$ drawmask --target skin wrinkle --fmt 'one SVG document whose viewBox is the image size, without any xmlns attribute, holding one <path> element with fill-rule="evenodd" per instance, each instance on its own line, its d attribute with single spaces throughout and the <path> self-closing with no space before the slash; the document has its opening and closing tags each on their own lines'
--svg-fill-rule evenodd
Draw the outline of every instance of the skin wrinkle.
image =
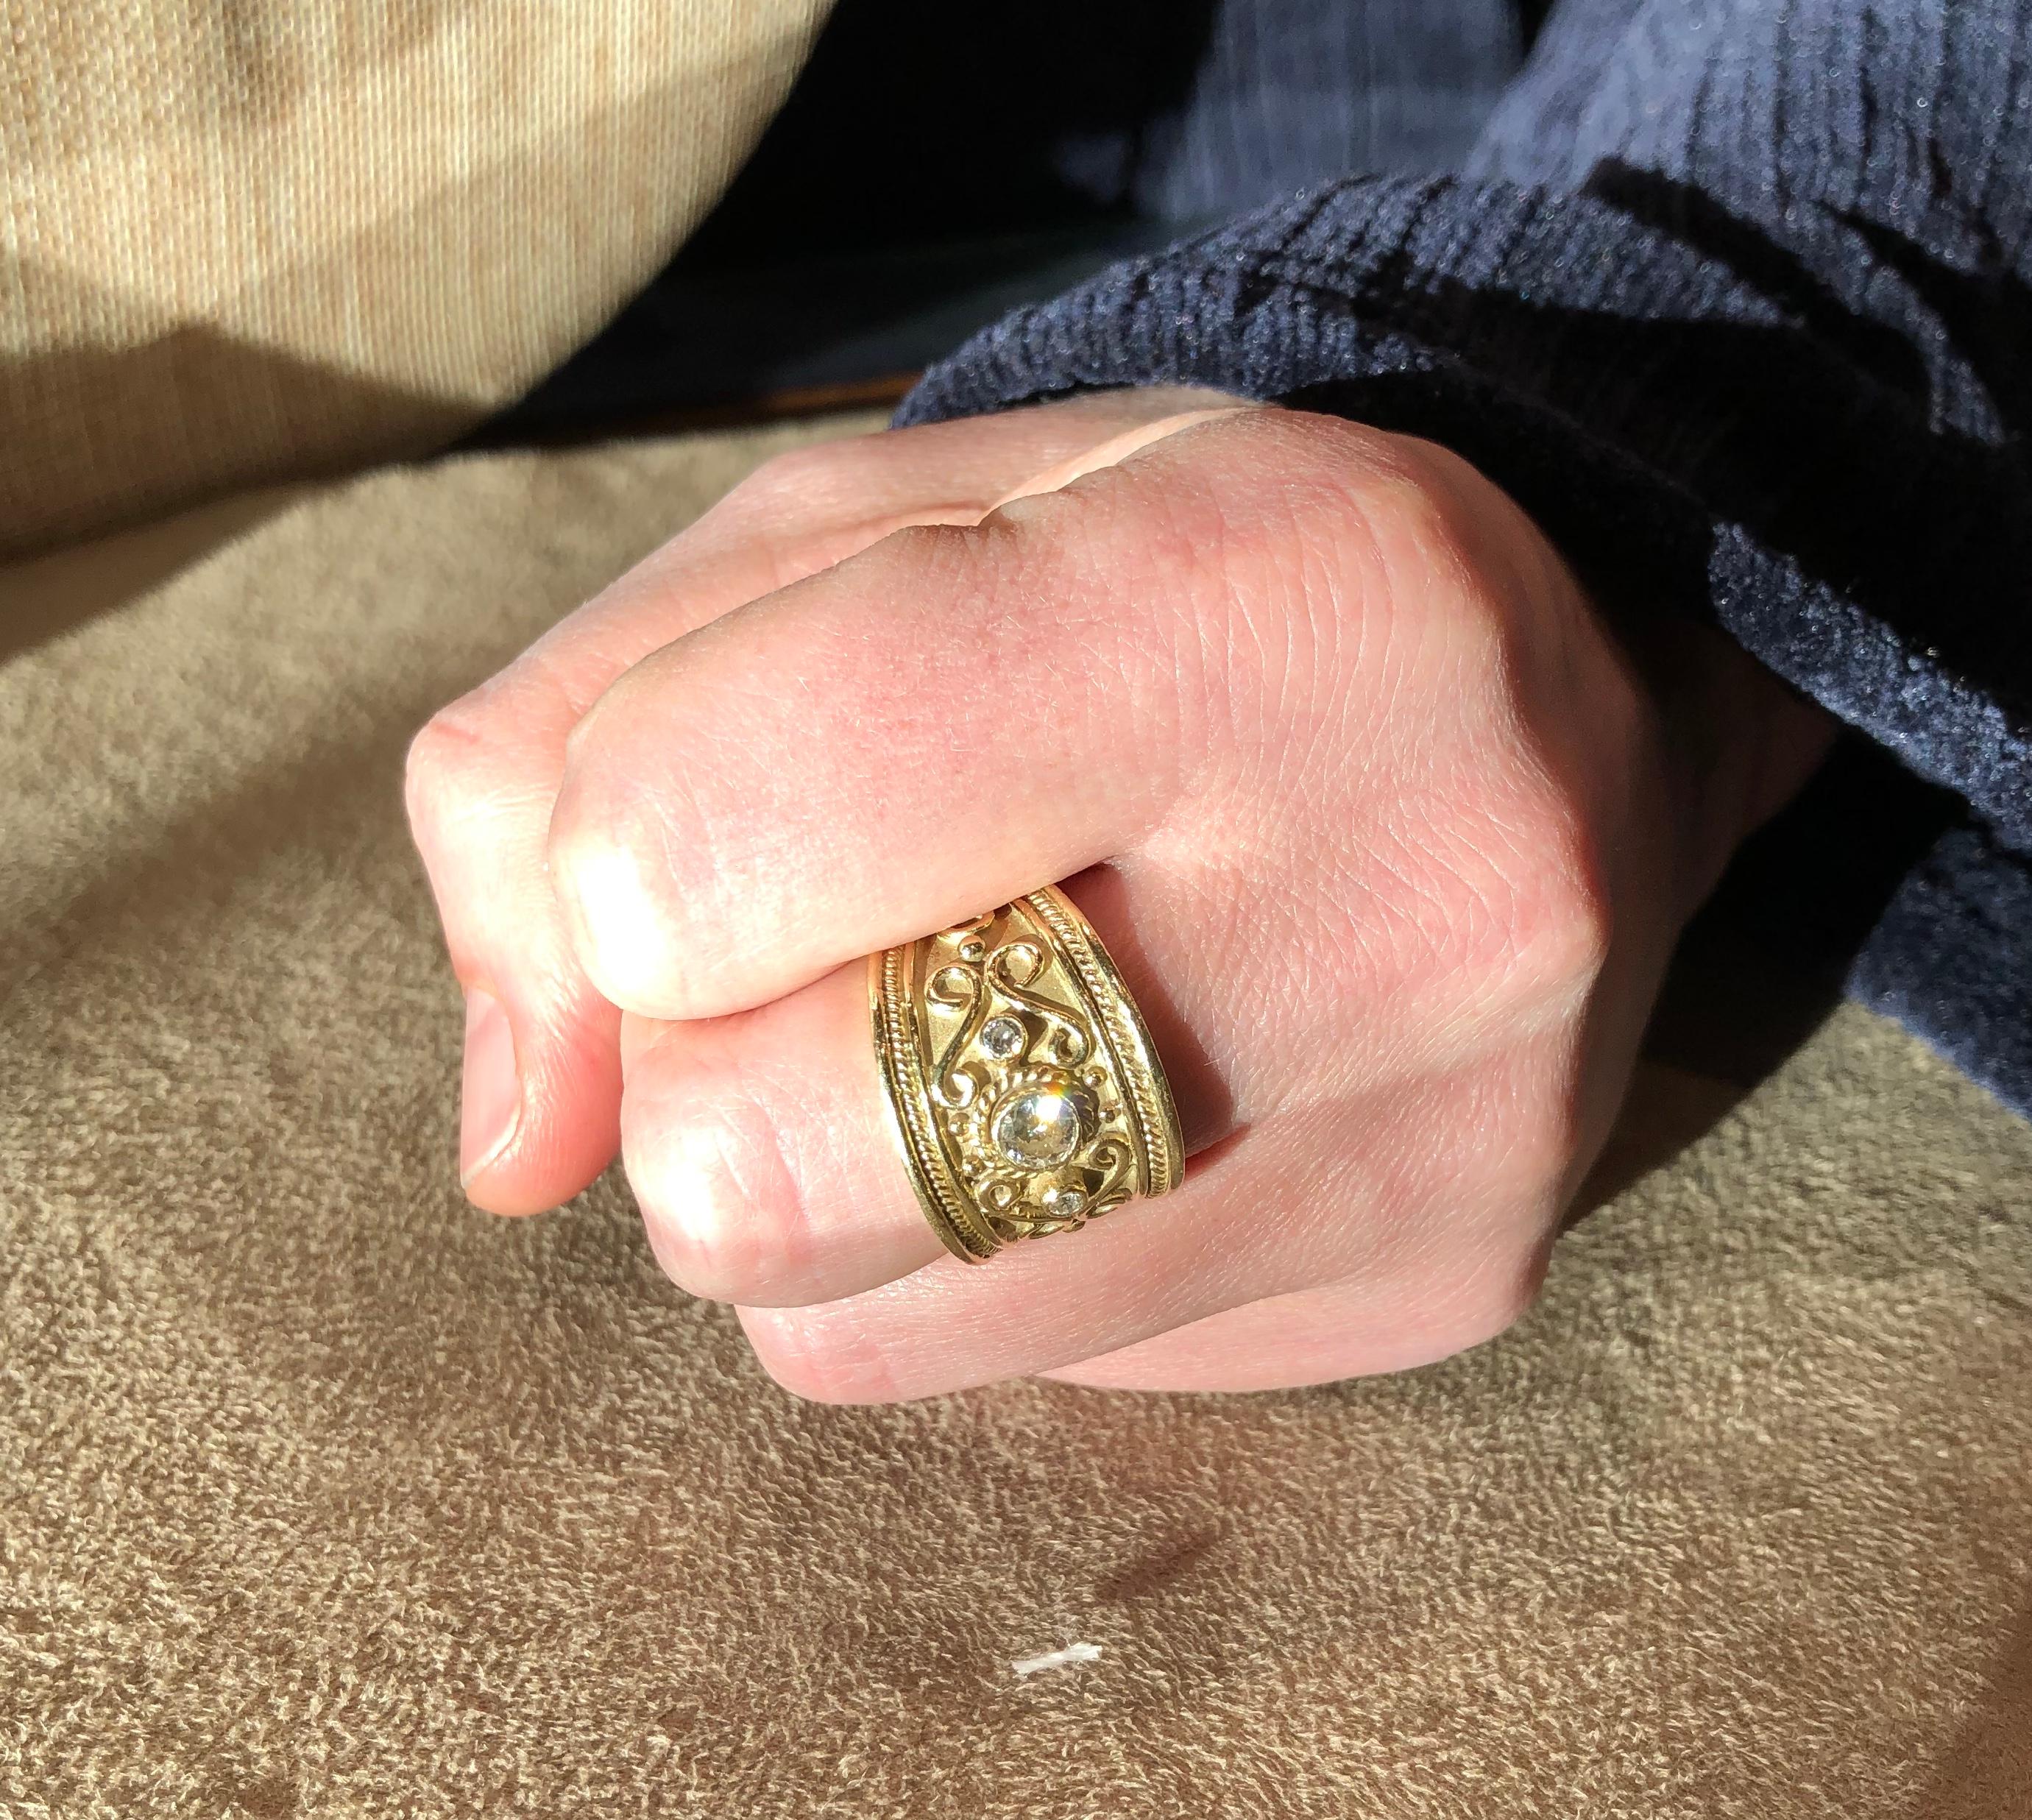
<svg viewBox="0 0 2032 1820">
<path fill-rule="evenodd" d="M 1532 763 L 1524 747 L 1529 772 L 1510 792 L 1486 787 L 1492 772 L 1483 772 L 1482 805 L 1471 820 L 1434 820 L 1429 825 L 1435 842 L 1452 844 L 1459 858 L 1448 869 L 1475 891 L 1477 879 L 1487 880 L 1481 898 L 1489 912 L 1485 926 L 1498 932 L 1499 947 L 1477 970 L 1497 979 L 1520 976 L 1526 991 L 1547 974 L 1556 983 L 1593 977 L 1604 962 L 1608 939 L 1608 896 L 1603 873 L 1582 820 L 1541 767 Z M 1506 847 L 1514 863 L 1507 867 L 1494 860 L 1492 849 Z M 1549 959 L 1533 968 L 1527 961 L 1540 948 L 1549 949 Z"/>
<path fill-rule="evenodd" d="M 1382 1000 L 1379 984 L 1394 973 L 1393 963 L 1374 959 L 1353 970 L 1344 959 L 1318 982 L 1308 975 L 1325 958 L 1368 951 L 1374 936 L 1366 884 L 1353 884 L 1362 867 L 1343 863 L 1339 872 L 1350 886 L 1321 888 L 1312 875 L 1283 886 L 1258 881 L 1247 869 L 1220 880 L 1227 889 L 1227 932 L 1204 944 L 1208 986 L 1201 990 L 1212 1029 L 1235 1028 L 1231 1046 L 1243 1053 L 1253 1026 L 1233 1026 L 1220 1000 L 1243 1000 L 1259 1007 L 1332 1007 L 1341 1003 L 1372 1008 L 1345 1037 L 1333 1024 L 1291 1023 L 1287 1009 L 1286 1044 L 1347 1058 L 1343 1067 L 1355 1067 L 1355 1058 L 1368 1058 L 1369 1070 L 1399 1071 L 1406 1063 L 1401 1050 L 1377 1041 L 1384 1032 L 1411 1026 L 1417 1008 L 1399 994 Z M 1323 904 L 1348 904 L 1339 925 L 1324 925 L 1317 908 L 1301 908 L 1298 895 L 1317 891 Z M 1256 1086 L 1245 1084 L 1241 1091 L 1257 1116 L 1271 1116 L 1289 1102 L 1285 1092 L 1256 1102 Z"/>
<path fill-rule="evenodd" d="M 1396 473 L 1395 464 L 1377 455 L 1377 439 L 1368 432 L 1350 432 L 1343 438 L 1353 447 L 1336 453 L 1357 463 L 1357 479 L 1337 471 L 1323 478 L 1280 474 L 1274 499 L 1264 510 L 1277 514 L 1274 523 L 1252 526 L 1249 547 L 1272 552 L 1239 563 L 1233 529 L 1216 502 L 1191 495 L 1197 518 L 1221 528 L 1214 565 L 1231 611 L 1250 623 L 1249 596 L 1267 589 L 1287 602 L 1294 596 L 1308 604 L 1304 615 L 1287 611 L 1283 615 L 1287 641 L 1295 639 L 1300 623 L 1339 627 L 1351 619 L 1366 636 L 1392 597 L 1387 585 L 1361 589 L 1361 605 L 1350 607 L 1335 570 L 1347 566 L 1356 574 L 1388 574 L 1370 500 L 1358 482 L 1362 477 Z M 1257 725 L 1285 727 L 1280 694 L 1265 704 Z M 1315 533 L 1322 523 L 1333 526 L 1335 561 L 1320 555 Z M 1267 415 L 1261 428 L 1283 437 L 1288 434 L 1287 421 Z M 1330 660 L 1335 648 L 1332 640 L 1320 638 L 1313 648 L 1317 657 Z M 1298 570 L 1289 585 L 1283 580 L 1294 562 Z M 1317 578 L 1307 577 L 1308 566 L 1317 566 Z M 1313 604 L 1322 599 L 1328 604 L 1324 612 Z M 1349 665 L 1350 674 L 1359 673 L 1359 662 Z M 1371 716 L 1388 724 L 1387 713 Z M 1248 577 L 1246 589 L 1235 577 Z"/>
<path fill-rule="evenodd" d="M 1302 1189 L 1289 1195 L 1293 1203 L 1317 1210 L 1294 1228 L 1322 1248 L 1317 1258 L 1301 1246 L 1294 1254 L 1294 1283 L 1303 1283 L 1308 1271 L 1343 1273 L 1337 1280 L 1389 1282 L 1416 1278 L 1424 1267 L 1418 1243 L 1439 1243 L 1450 1224 L 1422 1220 L 1435 1192 L 1421 1184 L 1430 1167 L 1433 1077 L 1421 1075 L 1364 1095 L 1320 1104 L 1286 1125 L 1285 1137 L 1331 1172 L 1335 1192 Z M 1492 1077 L 1499 1099 L 1508 1078 L 1529 1082 L 1542 1077 L 1542 1068 L 1527 1058 L 1512 1071 L 1470 1069 L 1447 1091 L 1466 1093 L 1469 1108 L 1442 1117 L 1446 1128 L 1485 1134 L 1502 1147 L 1474 1174 L 1483 1187 L 1456 1178 L 1436 1191 L 1458 1222 L 1460 1208 L 1485 1201 L 1492 1232 L 1544 1235 L 1563 1145 L 1552 1143 L 1518 1169 L 1519 1152 L 1502 1119 L 1490 1117 L 1489 1093 L 1480 1083 Z M 1351 1223 L 1347 1215 L 1347 1175 L 1367 1158 L 1366 1190 L 1355 1197 L 1362 1212 Z M 1351 1258 L 1344 1239 L 1350 1223 L 1368 1236 L 1368 1249 Z M 1522 1220 L 1517 1217 L 1520 1194 L 1537 1209 Z M 1279 1234 L 1287 1250 L 1292 1246 L 1295 1228 L 1287 1221 Z M 1534 1280 L 1537 1267 L 1526 1262 L 1524 1273 Z M 1506 1319 L 1518 1312 L 1513 1301 L 1506 1305 Z M 1259 1295 L 1284 1292 L 1258 1286 Z"/>
<path fill-rule="evenodd" d="M 1455 931 L 1445 919 L 1451 907 L 1443 881 L 1430 876 L 1427 856 L 1414 851 L 1406 831 L 1393 826 L 1374 828 L 1362 854 L 1364 874 L 1369 881 L 1358 911 L 1352 906 L 1344 914 L 1355 929 L 1374 925 L 1381 938 L 1397 937 L 1393 946 L 1373 951 L 1369 977 L 1354 984 L 1359 996 L 1374 997 L 1387 992 L 1401 1004 L 1418 1003 L 1418 986 L 1444 985 L 1452 971 L 1451 956 L 1437 945 L 1447 941 Z M 1425 977 L 1413 956 L 1437 973 L 1437 981 Z M 1396 892 L 1376 888 L 1377 884 L 1396 886 Z"/>
<path fill-rule="evenodd" d="M 1309 578 L 1303 571 L 1317 560 L 1304 515 L 1293 514 L 1270 534 L 1273 547 L 1295 554 L 1300 573 L 1292 585 L 1283 585 L 1285 563 L 1258 562 L 1245 570 L 1235 560 L 1234 541 L 1220 514 L 1209 513 L 1223 530 L 1212 560 L 1230 611 L 1217 622 L 1248 630 L 1259 657 L 1268 648 L 1257 627 L 1261 609 L 1251 613 L 1236 576 L 1246 573 L 1253 592 L 1269 589 L 1287 604 L 1294 597 L 1307 604 L 1304 614 L 1288 610 L 1279 615 L 1287 661 L 1273 672 L 1275 692 L 1265 701 L 1257 691 L 1257 708 L 1246 738 L 1231 697 L 1225 717 L 1232 727 L 1235 764 L 1257 817 L 1276 814 L 1279 802 L 1303 800 L 1287 787 L 1292 767 L 1304 780 L 1309 760 L 1327 775 L 1345 772 L 1350 752 L 1361 753 L 1363 742 L 1349 738 L 1344 729 L 1347 712 L 1340 686 L 1303 719 L 1295 714 L 1288 679 L 1301 673 L 1298 642 L 1302 624 L 1313 629 L 1315 667 L 1332 677 L 1339 628 L 1351 619 L 1359 628 L 1365 626 L 1362 609 L 1349 607 L 1341 589 L 1332 583 L 1332 566 L 1318 558 L 1319 574 Z M 1288 727 L 1294 719 L 1313 731 L 1314 746 L 1267 738 L 1264 728 Z M 1208 671 L 1209 678 L 1237 674 L 1232 631 L 1222 662 Z M 1249 825 L 1239 818 L 1224 824 L 1224 838 L 1232 843 Z M 1178 812 L 1186 813 L 1192 798 L 1181 798 Z M 1323 612 L 1314 604 L 1323 599 L 1328 604 Z"/>
<path fill-rule="evenodd" d="M 1064 552 L 1051 539 L 1051 525 L 1069 506 L 1063 494 L 1053 494 L 1033 503 L 1042 508 L 1033 521 L 1010 525 L 1018 553 L 1016 589 L 1023 604 L 1010 616 L 1020 643 L 1032 647 L 1023 666 L 1014 667 L 997 706 L 1034 697 L 1029 669 L 1037 659 L 1039 604 L 1046 614 L 1042 641 L 1055 650 L 1068 646 L 1082 661 L 1073 667 L 1081 681 L 1071 693 L 1079 719 L 1065 741 L 1073 749 L 1104 750 L 1116 746 L 1135 755 L 1135 768 L 1154 772 L 1131 803 L 1123 802 L 1119 786 L 1131 768 L 1111 764 L 1077 781 L 1106 794 L 1110 810 L 1105 819 L 1122 831 L 1121 848 L 1138 846 L 1176 800 L 1175 770 L 1182 745 L 1175 705 L 1182 693 L 1175 662 L 1167 671 L 1137 645 L 1126 644 L 1108 607 L 1117 596 L 1119 576 L 1103 580 L 1098 563 L 1063 574 Z M 1041 584 L 1030 578 L 1040 530 L 1053 553 Z M 1112 856 L 1104 852 L 1085 852 L 1060 870 L 1068 872 Z M 1118 723 L 1112 712 L 1123 700 L 1134 705 L 1134 719 L 1126 727 Z M 1104 603 L 1098 612 L 1081 613 L 1079 604 L 1090 598 Z M 1084 477 L 1066 490 L 1069 494 L 1089 486 Z M 1108 685 L 1117 677 L 1124 686 L 1119 697 Z M 1083 540 L 1069 540 L 1075 552 L 1084 547 Z M 1112 479 L 1114 470 L 1105 470 L 1094 480 Z M 1184 639 L 1170 649 L 1190 648 Z M 1047 666 L 1048 682 L 1057 665 Z"/>
<path fill-rule="evenodd" d="M 1271 529 L 1271 536 L 1300 551 L 1297 574 L 1287 578 L 1287 563 L 1259 562 L 1249 575 L 1254 586 L 1246 592 L 1231 581 L 1227 589 L 1231 647 L 1236 633 L 1245 635 L 1256 660 L 1253 667 L 1241 669 L 1229 655 L 1225 668 L 1257 678 L 1248 734 L 1250 757 L 1259 764 L 1264 753 L 1272 756 L 1273 767 L 1257 792 L 1260 799 L 1274 800 L 1274 786 L 1288 766 L 1303 769 L 1309 754 L 1304 746 L 1274 738 L 1268 730 L 1324 727 L 1332 715 L 1331 702 L 1315 701 L 1299 679 L 1309 676 L 1334 676 L 1331 635 L 1322 637 L 1320 628 L 1333 626 L 1337 617 L 1332 589 L 1304 572 L 1310 562 L 1294 524 Z M 1274 637 L 1263 630 L 1265 618 L 1274 626 Z"/>
<path fill-rule="evenodd" d="M 624 1135 L 624 1154 L 649 1225 L 679 1240 L 674 1276 L 695 1294 L 713 1299 L 730 1300 L 735 1287 L 764 1299 L 770 1285 L 802 1269 L 808 1270 L 813 1250 L 812 1220 L 799 1187 L 799 1177 L 784 1157 L 773 1085 L 753 1083 L 738 1061 L 715 1082 L 712 1103 L 702 1116 L 686 1108 L 665 1122 L 666 1142 L 679 1153 L 674 1183 L 667 1150 L 658 1146 L 645 1176 L 641 1176 Z M 767 1208 L 768 1220 L 744 1218 L 742 1209 Z"/>
<path fill-rule="evenodd" d="M 1059 491 L 1018 503 L 1034 508 L 1020 521 L 1025 531 L 1051 538 L 1069 518 L 1072 534 L 1063 540 L 1075 550 L 1093 546 L 1097 596 L 1111 604 L 1102 618 L 1115 631 L 1113 603 L 1122 598 L 1159 602 L 1172 621 L 1173 637 L 1138 639 L 1127 651 L 1139 658 L 1154 645 L 1171 652 L 1171 669 L 1147 694 L 1158 704 L 1171 707 L 1170 721 L 1152 727 L 1139 753 L 1139 763 L 1160 756 L 1170 762 L 1165 786 L 1156 793 L 1166 804 L 1164 814 L 1138 831 L 1138 846 L 1153 838 L 1165 819 L 1179 813 L 1212 765 L 1235 744 L 1232 696 L 1224 686 L 1231 666 L 1212 660 L 1208 627 L 1218 629 L 1225 645 L 1237 615 L 1231 577 L 1255 566 L 1222 504 L 1202 484 L 1167 485 L 1178 447 L 1237 420 L 1227 417 L 1193 427 L 1131 454 L 1118 465 L 1079 477 Z M 1134 671 L 1122 671 L 1134 698 Z M 1188 703 L 1199 711 L 1188 720 Z"/>
<path fill-rule="evenodd" d="M 1056 581 L 1031 598 L 1044 600 L 1052 637 L 1105 633 L 1089 649 L 1096 685 L 1081 695 L 1094 716 L 1089 734 L 1103 746 L 1119 738 L 1100 707 L 1111 697 L 1106 682 L 1119 675 L 1141 719 L 1133 734 L 1119 742 L 1136 753 L 1138 766 L 1156 763 L 1160 779 L 1147 791 L 1151 803 L 1124 846 L 1141 846 L 1177 809 L 1189 791 L 1187 755 L 1211 749 L 1216 690 L 1211 667 L 1184 661 L 1203 647 L 1204 619 L 1183 600 L 1170 609 L 1176 619 L 1177 637 L 1124 642 L 1113 606 L 1122 596 L 1168 601 L 1174 593 L 1169 569 L 1175 562 L 1193 574 L 1203 555 L 1176 516 L 1165 515 L 1160 524 L 1174 534 L 1167 562 L 1164 540 L 1146 538 L 1140 517 L 1133 540 L 1105 529 L 1122 516 L 1121 498 L 1140 493 L 1136 464 L 1149 458 L 1140 450 L 1119 465 L 1081 476 L 1056 491 L 1013 503 L 997 511 L 1019 548 L 1026 551 L 1041 543 L 1052 552 L 1051 569 L 1092 546 L 1095 555 L 1071 586 Z M 1105 603 L 1085 623 L 1070 609 L 1086 597 Z M 1196 723 L 1187 723 L 1183 705 L 1193 699 L 1205 704 Z M 1162 671 L 1152 660 L 1154 646 L 1168 652 L 1171 662 Z M 1217 549 L 1225 549 L 1225 530 L 1216 529 L 1207 540 Z M 1062 537 L 1059 528 L 1070 518 L 1078 534 Z M 1198 589 L 1187 590 L 1196 606 Z"/>
</svg>

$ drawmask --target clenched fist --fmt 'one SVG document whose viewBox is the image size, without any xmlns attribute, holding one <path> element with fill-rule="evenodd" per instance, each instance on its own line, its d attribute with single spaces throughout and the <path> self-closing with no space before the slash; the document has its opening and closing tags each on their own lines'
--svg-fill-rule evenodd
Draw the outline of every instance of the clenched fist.
<svg viewBox="0 0 2032 1820">
<path fill-rule="evenodd" d="M 1826 743 L 1823 721 L 1716 637 L 1685 626 L 1619 643 L 1534 525 L 1466 462 L 1432 445 L 1333 419 L 1176 391 L 1119 394 L 817 447 L 779 459 L 423 731 L 411 753 L 409 807 L 468 1001 L 462 1170 L 473 1200 L 503 1213 L 544 1209 L 584 1187 L 620 1149 L 659 1259 L 686 1289 L 734 1303 L 762 1363 L 794 1391 L 832 1400 L 902 1399 L 1033 1372 L 1103 1385 L 1238 1388 L 1297 1384 L 1425 1362 L 1496 1333 L 1530 1302 L 1565 1205 L 1608 1130 L 1672 945 L 1739 840 L 1803 782 Z M 1171 1073 L 1191 1162 L 1178 1191 L 973 1267 L 943 1254 L 895 1153 L 869 1041 L 863 957 L 1061 880 L 1113 951 Z"/>
</svg>

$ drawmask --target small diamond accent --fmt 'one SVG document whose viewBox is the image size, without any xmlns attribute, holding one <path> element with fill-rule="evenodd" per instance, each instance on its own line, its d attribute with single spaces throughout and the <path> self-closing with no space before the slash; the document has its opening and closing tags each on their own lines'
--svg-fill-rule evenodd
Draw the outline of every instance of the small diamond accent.
<svg viewBox="0 0 2032 1820">
<path fill-rule="evenodd" d="M 1043 1198 L 1043 1205 L 1048 1214 L 1059 1218 L 1074 1217 L 1084 1212 L 1087 1205 L 1087 1197 L 1084 1192 L 1076 1188 L 1059 1187 L 1048 1190 Z"/>
<path fill-rule="evenodd" d="M 992 1018 L 982 1027 L 979 1040 L 981 1047 L 990 1056 L 1004 1060 L 1018 1055 L 1025 1047 L 1025 1033 L 1021 1023 L 1013 1017 L 1001 1015 Z"/>
</svg>

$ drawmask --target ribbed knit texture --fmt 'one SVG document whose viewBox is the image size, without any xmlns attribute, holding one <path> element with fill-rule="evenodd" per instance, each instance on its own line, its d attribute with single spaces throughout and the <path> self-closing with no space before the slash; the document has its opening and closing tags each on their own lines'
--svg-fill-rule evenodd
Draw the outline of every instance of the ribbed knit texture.
<svg viewBox="0 0 2032 1820">
<path fill-rule="evenodd" d="M 1091 199 L 1148 218 L 1194 226 L 1253 207 L 1279 193 L 1362 168 L 1436 170 L 1457 167 L 1474 149 L 1481 128 L 1515 75 L 1522 54 L 1522 25 L 1503 4 L 1431 6 L 1430 0 L 1364 0 L 1337 6 L 1313 0 L 1165 0 L 1160 17 L 1171 40 L 1156 62 L 1190 65 L 1190 77 L 1165 89 L 1122 80 L 1119 69 L 1151 64 L 1150 20 L 1126 11 L 1084 29 L 1083 58 L 1096 32 L 1111 36 L 1117 114 L 1079 130 L 1076 117 L 1048 125 L 1048 155 L 1063 179 Z M 995 56 L 999 24 L 986 18 L 947 36 L 975 33 L 981 55 Z M 970 145 L 962 159 L 984 155 Z"/>
<path fill-rule="evenodd" d="M 1460 174 L 1357 175 L 1316 189 L 1004 320 L 932 372 L 900 413 L 908 423 L 998 408 L 1081 387 L 1182 379 L 1339 412 L 1445 442 L 1477 462 L 1538 518 L 1614 613 L 1682 611 L 1712 617 L 1773 670 L 1970 805 L 1970 816 L 1908 880 L 1854 969 L 1854 992 L 1903 1021 L 2020 1110 L 2032 1113 L 2032 4 L 2026 0 L 1574 0 L 1555 10 Z M 1425 28 L 1485 42 L 1491 0 L 1435 0 Z"/>
</svg>

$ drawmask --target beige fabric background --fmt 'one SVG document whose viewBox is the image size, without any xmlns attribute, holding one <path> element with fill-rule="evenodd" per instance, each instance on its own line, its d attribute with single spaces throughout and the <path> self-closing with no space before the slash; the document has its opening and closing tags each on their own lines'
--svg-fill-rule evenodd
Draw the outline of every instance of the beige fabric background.
<svg viewBox="0 0 2032 1820">
<path fill-rule="evenodd" d="M 243 484 L 320 472 L 441 443 L 516 396 L 583 341 L 659 267 L 720 192 L 790 86 L 830 0 L 242 0 L 231 6 L 147 0 L 0 0 L 0 552 L 43 546 Z"/>
<path fill-rule="evenodd" d="M 398 807 L 400 757 L 412 727 L 790 435 L 779 431 L 555 455 L 491 455 L 242 502 L 0 575 L 0 1812 L 20 1816 L 575 1815 L 1124 1817 L 2016 1816 L 2032 1806 L 2032 1132 L 1888 1026 L 1846 1010 L 1740 1104 L 1724 1084 L 1649 1068 L 1620 1145 L 1620 1174 L 1689 1143 L 1569 1235 L 1538 1310 L 1498 1344 L 1405 1377 L 1256 1398 L 1154 1399 L 1021 1384 L 894 1411 L 801 1407 L 759 1375 L 730 1318 L 662 1281 L 615 1183 L 543 1220 L 500 1224 L 466 1209 L 453 1182 L 458 1009 Z M 1100 1660 L 1019 1680 L 1011 1660 L 1083 1640 Z"/>
</svg>

